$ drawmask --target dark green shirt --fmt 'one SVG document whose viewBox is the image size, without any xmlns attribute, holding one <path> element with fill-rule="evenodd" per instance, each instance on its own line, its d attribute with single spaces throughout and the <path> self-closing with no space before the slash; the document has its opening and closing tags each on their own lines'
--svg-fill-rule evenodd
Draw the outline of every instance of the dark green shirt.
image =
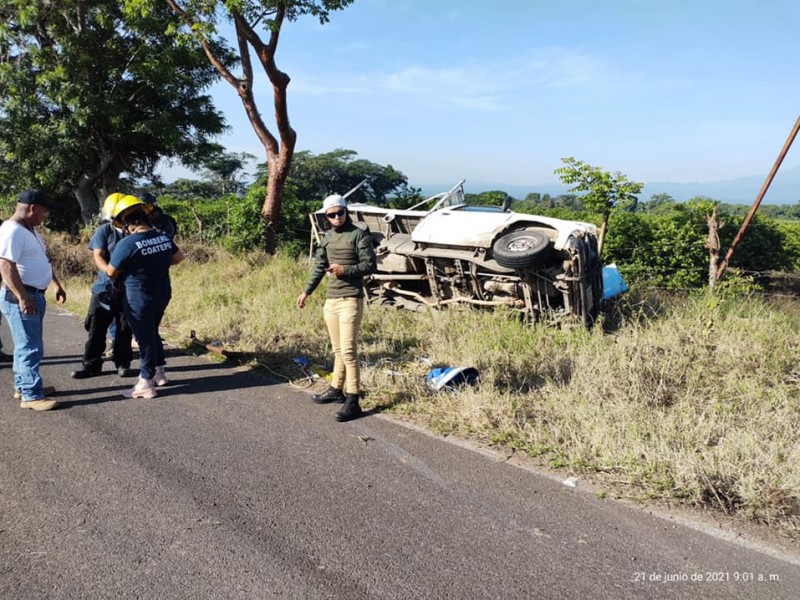
<svg viewBox="0 0 800 600">
<path fill-rule="evenodd" d="M 349 219 L 341 228 L 329 230 L 323 238 L 315 254 L 315 260 L 311 275 L 304 291 L 310 295 L 321 282 L 331 264 L 341 264 L 344 268 L 344 275 L 340 277 L 331 276 L 327 292 L 327 298 L 363 297 L 363 277 L 376 271 L 376 259 L 369 229 L 365 230 L 355 226 Z"/>
</svg>

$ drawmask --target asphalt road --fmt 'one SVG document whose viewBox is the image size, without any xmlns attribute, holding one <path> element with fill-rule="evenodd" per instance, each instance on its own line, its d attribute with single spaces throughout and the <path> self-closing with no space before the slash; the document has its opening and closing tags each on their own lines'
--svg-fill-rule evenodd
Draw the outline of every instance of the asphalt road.
<svg viewBox="0 0 800 600">
<path fill-rule="evenodd" d="M 795 555 L 724 540 L 692 527 L 567 486 L 557 480 L 375 415 L 343 425 L 332 420 L 337 406 L 314 406 L 305 392 L 193 356 L 171 357 L 169 372 L 175 383 L 154 400 L 124 400 L 119 393 L 133 383 L 111 375 L 76 382 L 68 375 L 78 364 L 84 337 L 80 319 L 50 304 L 46 324 L 47 356 L 42 370 L 46 383 L 57 386 L 63 407 L 46 414 L 20 409 L 12 399 L 11 366 L 0 365 L 0 382 L 7 397 L 0 410 L 0 599 L 46 599 L 411 598 L 561 598 L 800 599 L 800 564 Z M 6 324 L 0 330 L 7 351 L 12 347 Z"/>
</svg>

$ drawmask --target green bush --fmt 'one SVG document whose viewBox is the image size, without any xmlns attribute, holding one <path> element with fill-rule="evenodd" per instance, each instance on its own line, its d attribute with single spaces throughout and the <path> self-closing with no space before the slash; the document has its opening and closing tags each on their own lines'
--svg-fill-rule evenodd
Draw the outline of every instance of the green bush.
<svg viewBox="0 0 800 600">
<path fill-rule="evenodd" d="M 168 195 L 164 195 L 159 198 L 159 204 L 165 212 L 173 217 L 177 222 L 179 236 L 205 241 L 219 242 L 228 230 L 227 219 L 227 198 L 208 199 L 204 198 L 180 199 Z"/>
<path fill-rule="evenodd" d="M 232 252 L 245 252 L 260 249 L 263 245 L 265 224 L 261 216 L 261 209 L 264 199 L 263 189 L 258 186 L 251 186 L 242 198 L 232 197 L 227 204 L 228 210 L 227 216 L 228 230 L 221 240 L 223 247 Z"/>
<path fill-rule="evenodd" d="M 800 258 L 800 253 L 792 255 L 791 242 L 787 245 L 787 231 L 783 230 L 775 220 L 764 217 L 756 216 L 750 224 L 736 249 L 731 261 L 731 265 L 748 272 L 783 271 L 790 271 Z M 724 252 L 727 250 L 738 232 L 745 218 L 728 218 L 726 224 L 720 229 L 720 237 Z M 800 224 L 795 224 L 796 229 Z"/>
<path fill-rule="evenodd" d="M 636 213 L 616 212 L 612 214 L 603 259 L 605 263 L 616 262 L 626 279 L 672 289 L 702 287 L 708 281 L 709 253 L 706 244 L 708 233 L 707 218 L 713 208 L 713 201 L 699 200 L 675 205 L 660 213 Z M 778 222 L 768 218 L 755 217 L 736 250 L 729 266 L 745 274 L 773 271 L 796 271 L 800 266 L 800 222 Z M 723 214 L 719 216 L 723 223 L 719 232 L 722 257 L 730 246 L 744 219 Z"/>
<path fill-rule="evenodd" d="M 265 230 L 265 224 L 260 214 L 265 195 L 265 184 L 251 186 L 243 196 L 229 195 L 212 199 L 203 198 L 181 199 L 166 195 L 159 198 L 159 203 L 165 211 L 177 220 L 181 237 L 216 243 L 233 253 L 246 252 L 262 249 Z M 311 235 L 308 214 L 317 208 L 319 201 L 303 201 L 297 199 L 293 188 L 288 185 L 282 205 L 282 218 L 278 231 L 278 246 L 284 251 L 294 255 L 302 254 L 307 247 Z"/>
<path fill-rule="evenodd" d="M 788 268 L 789 271 L 800 272 L 800 221 L 786 222 L 788 221 L 779 221 L 775 223 L 776 229 L 780 232 L 783 237 L 783 250 L 789 263 Z"/>
<path fill-rule="evenodd" d="M 628 281 L 670 288 L 701 287 L 707 279 L 708 265 L 708 253 L 704 245 L 707 232 L 704 212 L 691 204 L 682 204 L 663 214 L 637 213 L 618 211 L 612 214 L 603 257 L 605 263 L 615 262 Z"/>
</svg>

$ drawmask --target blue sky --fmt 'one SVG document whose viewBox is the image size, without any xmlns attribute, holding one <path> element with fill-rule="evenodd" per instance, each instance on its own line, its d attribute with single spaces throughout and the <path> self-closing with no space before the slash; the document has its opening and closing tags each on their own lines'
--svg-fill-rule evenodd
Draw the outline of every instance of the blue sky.
<svg viewBox="0 0 800 600">
<path fill-rule="evenodd" d="M 571 156 L 610 171 L 622 171 L 633 181 L 704 182 L 767 174 L 800 113 L 800 34 L 800 2 L 794 0 L 498 0 L 357 0 L 323 27 L 311 17 L 284 26 L 276 64 L 291 76 L 289 107 L 292 124 L 298 133 L 297 149 L 317 154 L 340 148 L 353 149 L 360 157 L 400 169 L 414 186 L 454 183 L 460 179 L 514 185 L 555 183 L 561 157 Z M 219 141 L 231 151 L 248 151 L 262 162 L 266 157 L 231 86 L 220 82 L 212 92 L 232 127 Z M 271 89 L 263 73 L 257 83 L 261 113 L 272 129 Z M 782 171 L 800 166 L 800 140 L 785 159 Z"/>
</svg>

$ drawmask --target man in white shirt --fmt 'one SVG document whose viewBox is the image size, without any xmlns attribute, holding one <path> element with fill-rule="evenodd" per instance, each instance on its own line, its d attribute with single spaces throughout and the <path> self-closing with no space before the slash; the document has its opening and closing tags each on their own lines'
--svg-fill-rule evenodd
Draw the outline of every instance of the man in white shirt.
<svg viewBox="0 0 800 600">
<path fill-rule="evenodd" d="M 50 410 L 56 407 L 57 401 L 46 398 L 39 369 L 43 355 L 43 321 L 46 307 L 45 292 L 51 282 L 55 284 L 56 298 L 60 305 L 66 301 L 66 292 L 54 274 L 46 252 L 44 242 L 35 229 L 44 222 L 49 210 L 49 198 L 42 190 L 28 190 L 20 193 L 14 215 L 0 225 L 0 273 L 3 283 L 0 293 L 0 311 L 5 316 L 11 330 L 14 343 L 14 380 L 21 407 L 41 411 Z"/>
<path fill-rule="evenodd" d="M 5 363 L 13 361 L 13 356 L 6 354 L 3 350 L 2 343 L 0 340 L 0 363 Z M 0 219 L 0 225 L 2 225 L 2 219 Z M 0 284 L 2 284 L 2 280 L 0 277 Z M 3 321 L 0 319 L 0 323 Z"/>
</svg>

